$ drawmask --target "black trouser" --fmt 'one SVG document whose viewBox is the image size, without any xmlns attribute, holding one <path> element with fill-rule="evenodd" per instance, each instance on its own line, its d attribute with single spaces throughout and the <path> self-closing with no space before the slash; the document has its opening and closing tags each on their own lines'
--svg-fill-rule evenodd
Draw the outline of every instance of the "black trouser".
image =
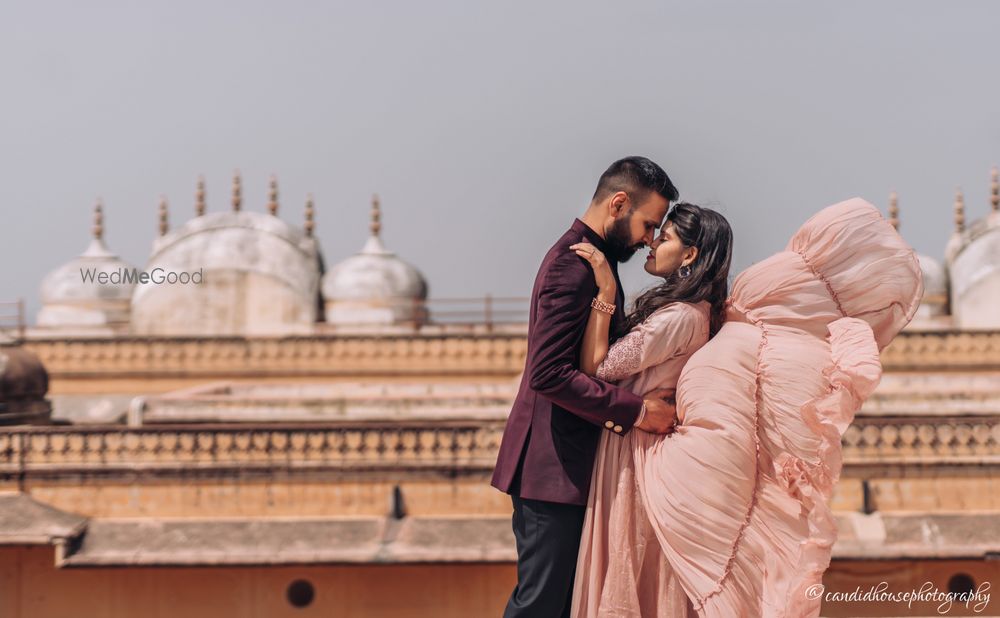
<svg viewBox="0 0 1000 618">
<path fill-rule="evenodd" d="M 505 608 L 503 618 L 568 618 L 570 614 L 574 579 L 585 511 L 585 505 L 560 504 L 512 496 L 514 510 L 512 520 L 518 555 L 518 582 Z"/>
</svg>

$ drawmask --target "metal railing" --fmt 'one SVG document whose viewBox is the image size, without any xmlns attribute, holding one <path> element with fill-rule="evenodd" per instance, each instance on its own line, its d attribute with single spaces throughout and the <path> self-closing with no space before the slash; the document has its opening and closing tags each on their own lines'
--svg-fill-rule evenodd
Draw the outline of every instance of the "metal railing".
<svg viewBox="0 0 1000 618">
<path fill-rule="evenodd" d="M 488 294 L 482 297 L 441 297 L 425 299 L 413 298 L 363 299 L 339 301 L 335 309 L 326 311 L 326 322 L 341 325 L 362 325 L 370 323 L 366 312 L 370 311 L 376 314 L 387 312 L 392 315 L 392 324 L 419 326 L 431 325 L 444 326 L 477 326 L 492 330 L 494 326 L 521 325 L 528 323 L 530 299 L 526 297 L 499 297 Z M 358 322 L 351 322 L 355 317 Z"/>
<path fill-rule="evenodd" d="M 484 297 L 474 298 L 432 298 L 422 303 L 428 312 L 432 323 L 481 323 L 489 327 L 493 325 L 528 323 L 530 298 L 524 297 L 495 297 L 488 294 Z"/>
<path fill-rule="evenodd" d="M 25 306 L 24 299 L 21 298 L 14 301 L 0 301 L 0 340 L 5 335 L 19 340 L 23 340 L 25 336 L 26 325 L 25 316 Z"/>
</svg>

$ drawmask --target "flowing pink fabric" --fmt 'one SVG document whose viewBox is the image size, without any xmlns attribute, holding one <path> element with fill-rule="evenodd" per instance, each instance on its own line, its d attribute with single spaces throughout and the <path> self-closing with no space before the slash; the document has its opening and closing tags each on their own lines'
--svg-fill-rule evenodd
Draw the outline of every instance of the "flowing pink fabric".
<svg viewBox="0 0 1000 618">
<path fill-rule="evenodd" d="M 734 282 L 727 319 L 721 331 L 687 360 L 677 382 L 680 428 L 668 439 L 635 430 L 624 437 L 604 435 L 595 468 L 574 593 L 573 616 L 684 616 L 671 583 L 683 590 L 698 616 L 728 618 L 748 616 L 793 617 L 819 616 L 821 598 L 810 599 L 805 590 L 820 582 L 828 565 L 837 530 L 828 503 L 841 470 L 841 436 L 882 375 L 878 352 L 913 318 L 922 292 L 921 272 L 914 253 L 875 208 L 857 197 L 824 209 L 803 225 L 784 251 L 747 269 Z M 651 580 L 647 570 L 610 568 L 607 556 L 626 553 L 618 562 L 658 565 Z M 651 532 L 658 542 L 654 549 L 638 544 Z"/>
</svg>

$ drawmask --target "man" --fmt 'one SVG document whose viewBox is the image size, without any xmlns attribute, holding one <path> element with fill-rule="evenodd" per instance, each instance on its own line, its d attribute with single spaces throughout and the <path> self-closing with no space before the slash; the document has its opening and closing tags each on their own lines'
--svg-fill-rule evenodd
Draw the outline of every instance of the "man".
<svg viewBox="0 0 1000 618">
<path fill-rule="evenodd" d="M 568 248 L 584 240 L 604 252 L 618 280 L 617 263 L 627 261 L 640 247 L 650 244 L 678 192 L 663 169 L 645 157 L 627 157 L 612 164 L 601 177 L 589 208 L 547 253 L 536 276 L 531 302 L 526 365 L 521 384 L 506 425 L 491 485 L 512 496 L 514 531 L 518 553 L 518 582 L 506 606 L 504 617 L 554 618 L 569 615 L 578 549 L 595 456 L 602 429 L 622 436 L 633 428 L 658 433 L 670 432 L 674 419 L 674 406 L 659 398 L 669 394 L 662 390 L 642 397 L 579 372 L 579 349 L 590 312 L 598 289 L 588 263 Z M 624 321 L 624 295 L 619 281 L 611 331 Z"/>
</svg>

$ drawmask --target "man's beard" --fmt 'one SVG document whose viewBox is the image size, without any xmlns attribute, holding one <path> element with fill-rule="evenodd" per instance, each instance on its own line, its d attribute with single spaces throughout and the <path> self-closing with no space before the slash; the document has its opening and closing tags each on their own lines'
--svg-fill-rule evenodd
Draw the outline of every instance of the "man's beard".
<svg viewBox="0 0 1000 618">
<path fill-rule="evenodd" d="M 606 249 L 605 253 L 608 258 L 620 263 L 627 262 L 644 243 L 631 243 L 630 227 L 631 213 L 614 221 L 611 227 L 606 234 Z"/>
</svg>

